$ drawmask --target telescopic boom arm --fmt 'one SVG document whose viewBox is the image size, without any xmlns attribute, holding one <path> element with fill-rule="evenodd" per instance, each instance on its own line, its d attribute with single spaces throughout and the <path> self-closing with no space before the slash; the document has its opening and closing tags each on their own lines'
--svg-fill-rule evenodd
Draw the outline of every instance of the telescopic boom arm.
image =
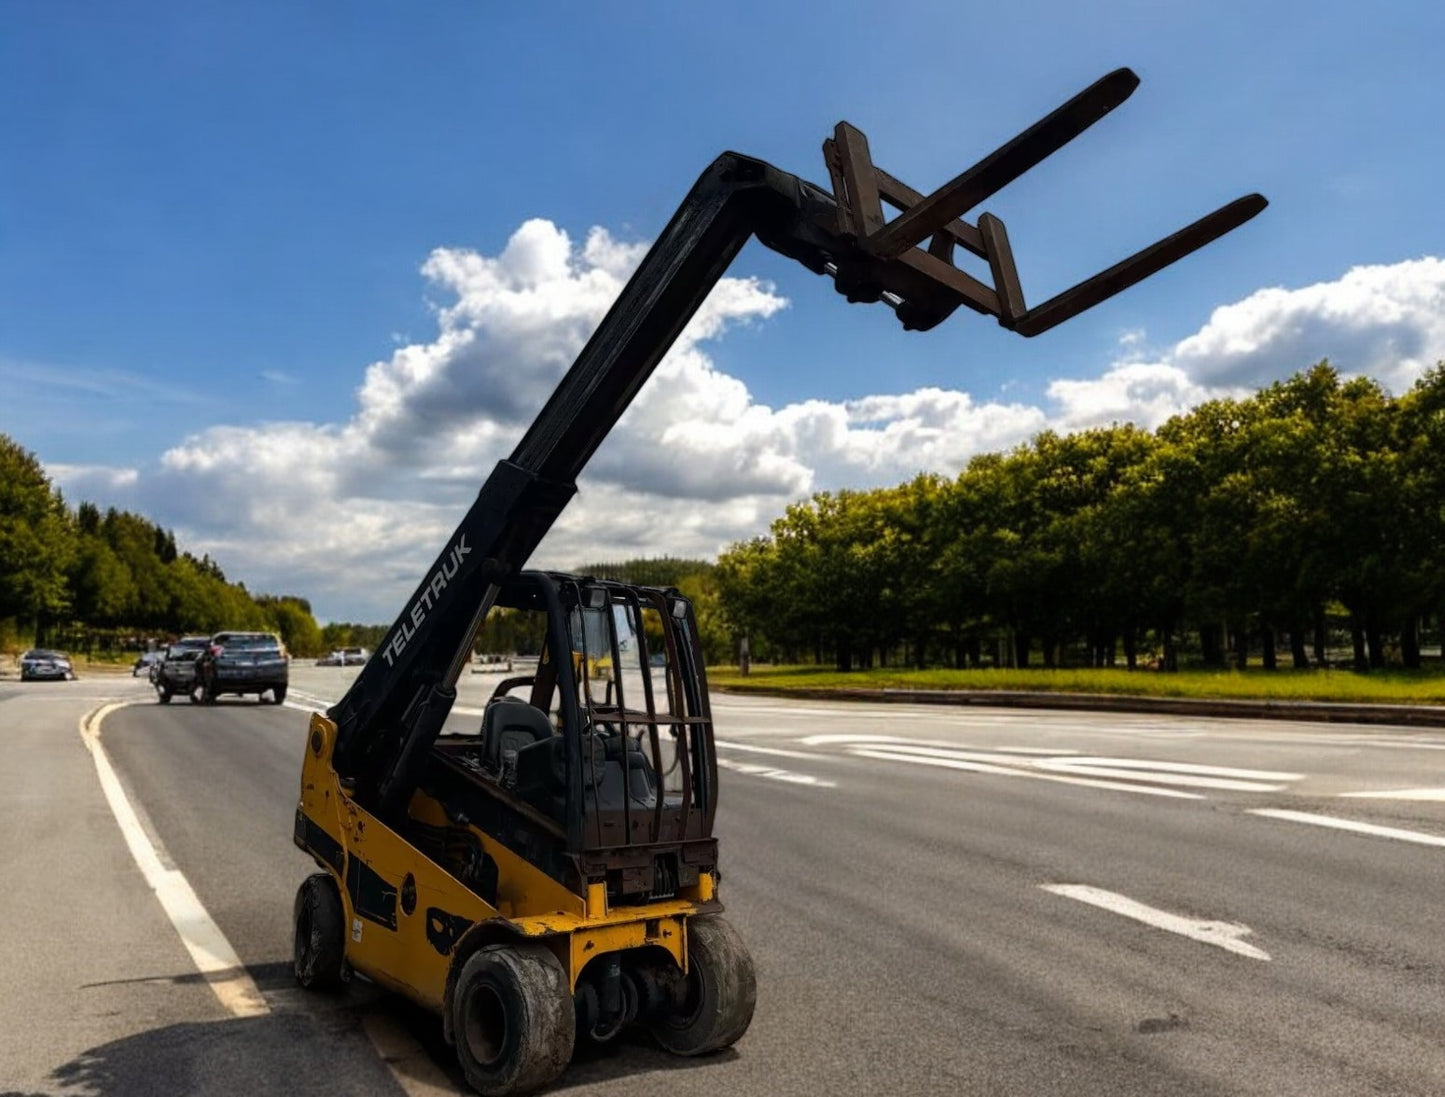
<svg viewBox="0 0 1445 1097">
<path fill-rule="evenodd" d="M 750 236 L 833 281 L 850 302 L 885 302 L 909 331 L 933 328 L 961 305 L 995 317 L 1002 326 L 1025 336 L 1037 335 L 1081 313 L 1238 227 L 1268 205 L 1258 193 L 1239 199 L 1034 308 L 1027 308 L 1003 221 L 985 211 L 971 224 L 961 217 L 1110 112 L 1134 91 L 1139 78 L 1122 68 L 1106 76 L 926 198 L 873 164 L 865 135 L 843 122 L 823 145 L 832 193 L 756 159 L 725 152 L 705 170 L 508 459 L 499 462 L 446 546 L 346 695 L 329 712 L 339 729 L 333 764 L 361 803 L 385 814 L 403 807 L 417 781 L 426 753 L 443 726 L 480 623 L 496 597 L 500 581 L 520 570 L 577 489 L 574 481 Z M 960 270 L 952 260 L 958 246 L 988 262 L 992 286 Z M 900 213 L 886 221 L 884 203 Z"/>
</svg>

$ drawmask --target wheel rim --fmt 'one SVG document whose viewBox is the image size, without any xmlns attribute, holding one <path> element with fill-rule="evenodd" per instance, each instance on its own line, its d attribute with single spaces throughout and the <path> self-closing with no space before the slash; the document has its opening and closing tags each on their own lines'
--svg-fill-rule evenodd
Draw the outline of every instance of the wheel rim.
<svg viewBox="0 0 1445 1097">
<path fill-rule="evenodd" d="M 668 1019 L 669 1027 L 677 1029 L 685 1029 L 695 1022 L 701 1014 L 705 998 L 704 977 L 700 969 L 701 965 L 695 962 L 690 963 L 688 973 L 683 984 L 683 991 L 678 1000 L 678 1008 Z"/>
<path fill-rule="evenodd" d="M 491 1067 L 501 1060 L 509 1033 L 507 1011 L 501 997 L 493 987 L 481 985 L 470 989 L 465 1002 L 463 1032 L 469 1052 L 482 1066 Z"/>
</svg>

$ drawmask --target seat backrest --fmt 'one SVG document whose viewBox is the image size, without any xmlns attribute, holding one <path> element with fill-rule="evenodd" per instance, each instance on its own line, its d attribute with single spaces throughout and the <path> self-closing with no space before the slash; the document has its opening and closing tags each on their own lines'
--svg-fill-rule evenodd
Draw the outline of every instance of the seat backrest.
<svg viewBox="0 0 1445 1097">
<path fill-rule="evenodd" d="M 547 715 L 521 698 L 506 696 L 491 701 L 486 708 L 482 723 L 483 763 L 497 773 L 501 768 L 503 752 L 508 750 L 519 751 L 531 744 L 551 738 L 554 731 Z"/>
</svg>

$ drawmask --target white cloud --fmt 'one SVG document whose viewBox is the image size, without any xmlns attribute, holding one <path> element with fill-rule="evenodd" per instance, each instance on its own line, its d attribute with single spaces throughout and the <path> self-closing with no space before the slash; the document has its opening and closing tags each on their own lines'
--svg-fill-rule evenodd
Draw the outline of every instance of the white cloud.
<svg viewBox="0 0 1445 1097">
<path fill-rule="evenodd" d="M 1201 331 L 1178 344 L 1169 358 L 1196 382 L 1215 387 L 1258 387 L 1326 357 L 1345 371 L 1375 377 L 1396 392 L 1405 389 L 1426 369 L 1445 356 L 1445 260 L 1430 257 L 1388 265 L 1354 267 L 1340 279 L 1291 290 L 1276 287 L 1259 290 L 1240 302 L 1218 308 Z"/>
<path fill-rule="evenodd" d="M 76 498 L 86 499 L 132 489 L 140 480 L 139 470 L 132 468 L 86 464 L 51 463 L 45 466 L 46 473 L 57 483 L 62 485 L 68 493 L 79 492 Z"/>
<path fill-rule="evenodd" d="M 1372 374 L 1398 390 L 1445 353 L 1445 261 L 1425 259 L 1354 269 L 1336 281 L 1295 290 L 1267 289 L 1216 310 L 1202 330 L 1161 353 L 1150 353 L 1145 332 L 1128 332 L 1120 339 L 1120 358 L 1097 378 L 1052 381 L 1047 406 L 977 401 L 967 393 L 934 388 L 844 401 L 809 400 L 774 409 L 757 403 L 741 381 L 716 369 L 707 347 L 737 325 L 761 322 L 787 305 L 767 283 L 741 277 L 720 282 L 588 467 L 577 496 L 532 562 L 540 566 L 565 567 L 642 555 L 710 556 L 733 541 L 761 532 L 786 504 L 813 491 L 896 483 L 922 470 L 954 475 L 974 454 L 1017 445 L 1043 429 L 1070 430 L 1124 420 L 1151 426 L 1212 396 L 1280 379 L 1327 355 L 1341 370 Z M 437 249 L 421 268 L 438 298 L 434 339 L 408 342 L 363 371 L 355 413 L 347 422 L 215 426 L 174 445 L 147 471 L 50 466 L 69 495 L 132 506 L 174 527 L 188 549 L 209 553 L 254 590 L 306 594 L 323 617 L 389 620 L 473 498 L 481 479 L 512 448 L 646 251 L 594 228 L 580 246 L 549 221 L 523 223 L 496 257 L 460 249 Z"/>
<path fill-rule="evenodd" d="M 1085 380 L 1055 380 L 1048 385 L 1047 394 L 1058 408 L 1051 425 L 1061 432 L 1126 422 L 1152 429 L 1174 415 L 1179 414 L 1219 393 L 1193 381 L 1185 370 L 1167 363 L 1123 363 L 1115 366 L 1099 377 Z"/>
<path fill-rule="evenodd" d="M 1286 377 L 1327 357 L 1343 374 L 1371 376 L 1396 393 L 1405 391 L 1428 368 L 1445 359 L 1445 260 L 1428 257 L 1394 264 L 1354 267 L 1339 279 L 1292 290 L 1276 287 L 1261 289 L 1242 300 L 1215 309 L 1206 325 L 1153 361 L 1138 360 L 1144 333 L 1129 332 L 1120 341 L 1125 357 L 1096 379 L 1053 381 L 1046 391 L 1057 407 L 1054 419 L 1058 429 L 1074 429 L 1128 420 L 1150 428 L 1208 398 L 1240 395 Z"/>
</svg>

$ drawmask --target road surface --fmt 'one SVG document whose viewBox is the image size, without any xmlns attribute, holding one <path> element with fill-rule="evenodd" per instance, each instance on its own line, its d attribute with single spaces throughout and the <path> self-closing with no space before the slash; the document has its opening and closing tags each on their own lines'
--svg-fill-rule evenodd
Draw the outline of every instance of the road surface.
<svg viewBox="0 0 1445 1097">
<path fill-rule="evenodd" d="M 757 960 L 760 1002 L 752 1029 L 734 1051 L 699 1061 L 672 1060 L 639 1037 L 576 1060 L 555 1091 L 567 1094 L 714 1094 L 1259 1095 L 1445 1094 L 1445 885 L 1445 732 L 1133 715 L 842 704 L 715 696 L 724 786 L 719 816 L 724 901 Z M 228 698 L 215 707 L 156 703 L 143 681 L 120 677 L 29 685 L 0 679 L 1 842 L 0 1094 L 433 1094 L 462 1089 L 432 1019 L 360 982 L 337 998 L 301 993 L 289 977 L 292 895 L 313 866 L 290 842 L 307 709 L 339 698 L 354 669 L 295 667 L 286 707 Z M 213 986 L 196 968 L 210 946 L 232 949 L 245 969 L 227 987 Z M 455 722 L 474 723 L 496 675 L 466 676 Z M 83 717 L 118 700 L 87 732 L 104 746 L 100 768 L 80 731 Z M 113 799 L 135 811 L 123 830 Z M 116 775 L 109 799 L 100 770 Z"/>
</svg>

